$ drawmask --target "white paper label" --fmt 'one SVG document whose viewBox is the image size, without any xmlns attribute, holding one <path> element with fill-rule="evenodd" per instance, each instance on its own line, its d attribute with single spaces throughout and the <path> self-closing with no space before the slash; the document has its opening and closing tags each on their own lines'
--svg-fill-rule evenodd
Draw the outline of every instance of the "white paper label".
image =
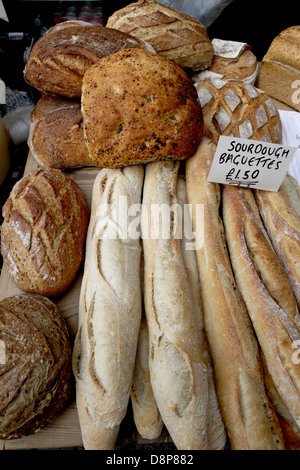
<svg viewBox="0 0 300 470">
<path fill-rule="evenodd" d="M 255 188 L 270 191 L 278 191 L 296 151 L 296 148 L 267 142 L 224 136 L 220 136 L 210 171 L 208 177 L 208 181 L 223 184 L 237 185 L 243 187 Z"/>
</svg>

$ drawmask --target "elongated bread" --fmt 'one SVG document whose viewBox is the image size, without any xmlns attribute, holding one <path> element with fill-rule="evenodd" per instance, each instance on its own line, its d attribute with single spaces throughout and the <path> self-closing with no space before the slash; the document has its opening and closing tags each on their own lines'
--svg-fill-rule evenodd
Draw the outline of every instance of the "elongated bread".
<svg viewBox="0 0 300 470">
<path fill-rule="evenodd" d="M 283 445 L 280 429 L 272 406 L 266 396 L 258 347 L 245 305 L 234 280 L 224 237 L 224 228 L 219 214 L 220 198 L 220 186 L 206 181 L 214 153 L 215 147 L 210 140 L 204 138 L 195 155 L 186 161 L 186 178 L 188 201 L 191 206 L 193 228 L 196 235 L 196 250 L 199 269 L 200 283 L 204 312 L 204 321 L 213 360 L 217 394 L 230 441 L 232 450 L 282 449 Z M 202 204 L 204 212 L 204 220 L 196 216 Z"/>
<path fill-rule="evenodd" d="M 287 174 L 280 188 L 277 192 L 255 190 L 255 194 L 260 213 L 273 246 L 280 260 L 283 264 L 293 289 L 298 305 L 300 309 L 300 190 L 296 180 L 291 175 Z"/>
<path fill-rule="evenodd" d="M 146 318 L 143 311 L 139 335 L 134 373 L 131 394 L 131 400 L 135 425 L 140 435 L 146 439 L 155 439 L 160 436 L 163 428 L 163 421 L 156 404 L 151 384 L 149 366 L 149 336 Z"/>
<path fill-rule="evenodd" d="M 138 231 L 130 230 L 137 221 L 136 230 L 140 221 L 134 216 L 129 216 L 129 212 L 135 203 L 140 208 L 144 169 L 140 166 L 133 166 L 122 170 L 102 170 L 96 178 L 93 189 L 91 215 L 86 244 L 86 256 L 80 297 L 78 330 L 73 353 L 73 368 L 76 379 L 76 388 L 77 404 L 83 440 L 85 448 L 91 450 L 109 450 L 114 448 L 120 424 L 126 413 L 131 388 L 141 316 L 140 273 L 141 244 Z"/>
<path fill-rule="evenodd" d="M 231 260 L 237 283 L 244 299 L 268 370 L 276 388 L 284 403 L 299 427 L 300 421 L 300 367 L 293 359 L 296 346 L 300 340 L 300 318 L 295 297 L 283 266 L 280 262 L 272 247 L 261 220 L 252 190 L 229 186 L 224 186 L 223 195 L 223 217 L 227 241 Z"/>
<path fill-rule="evenodd" d="M 198 450 L 207 448 L 207 422 L 208 388 L 207 368 L 201 352 L 191 291 L 188 281 L 182 255 L 181 242 L 177 236 L 178 222 L 178 202 L 176 196 L 176 185 L 179 162 L 154 162 L 146 165 L 142 213 L 142 229 L 145 269 L 145 309 L 149 331 L 150 349 L 149 365 L 151 382 L 155 398 L 163 420 L 178 450 Z"/>
<path fill-rule="evenodd" d="M 186 270 L 188 280 L 192 293 L 192 297 L 198 330 L 200 346 L 203 358 L 206 364 L 208 375 L 208 409 L 207 432 L 207 448 L 210 450 L 223 450 L 226 444 L 227 436 L 216 393 L 215 381 L 212 361 L 205 329 L 202 300 L 200 289 L 200 284 L 196 253 L 195 248 L 195 240 L 188 203 L 186 184 L 184 177 L 180 175 L 177 182 L 177 198 L 180 205 L 182 217 L 182 234 L 181 239 L 183 258 Z"/>
</svg>

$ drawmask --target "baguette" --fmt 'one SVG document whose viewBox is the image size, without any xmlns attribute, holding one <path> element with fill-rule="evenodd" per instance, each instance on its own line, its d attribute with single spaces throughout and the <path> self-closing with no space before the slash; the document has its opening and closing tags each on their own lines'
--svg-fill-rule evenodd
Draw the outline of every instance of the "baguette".
<svg viewBox="0 0 300 470">
<path fill-rule="evenodd" d="M 139 236 L 134 236 L 126 230 L 133 220 L 127 211 L 122 213 L 121 197 L 125 198 L 129 208 L 134 204 L 140 204 L 144 170 L 142 166 L 133 166 L 122 170 L 101 170 L 96 178 L 93 189 L 91 215 L 86 244 L 86 256 L 79 305 L 79 322 L 73 354 L 73 368 L 76 379 L 77 406 L 84 445 L 87 450 L 110 450 L 114 448 L 120 424 L 126 413 L 130 395 L 141 316 L 140 272 L 141 252 L 141 244 Z"/>
<path fill-rule="evenodd" d="M 201 352 L 191 291 L 188 281 L 184 264 L 180 240 L 178 236 L 178 227 L 179 207 L 176 196 L 176 186 L 179 162 L 154 162 L 146 165 L 142 213 L 142 230 L 145 270 L 144 288 L 145 310 L 149 331 L 150 350 L 149 363 L 151 382 L 156 402 L 163 420 L 176 447 L 180 450 L 198 450 L 207 448 L 207 423 L 208 385 L 207 368 Z M 171 211 L 170 221 L 164 218 L 166 208 Z M 162 210 L 158 220 L 155 208 Z"/>
<path fill-rule="evenodd" d="M 208 371 L 208 387 L 209 399 L 207 429 L 207 446 L 209 450 L 223 450 L 226 444 L 227 436 L 216 393 L 214 371 L 205 328 L 204 321 L 202 298 L 200 292 L 200 285 L 199 274 L 195 249 L 195 243 L 190 214 L 188 208 L 188 202 L 185 178 L 179 175 L 177 183 L 177 198 L 181 208 L 183 228 L 181 241 L 183 257 L 187 275 L 188 281 L 192 291 L 192 298 L 196 317 L 201 351 Z"/>
<path fill-rule="evenodd" d="M 277 255 L 284 266 L 295 295 L 299 309 L 300 307 L 300 190 L 296 180 L 291 175 L 287 174 L 281 186 L 277 192 L 255 190 L 256 201 L 259 208 L 260 214 Z"/>
<path fill-rule="evenodd" d="M 186 161 L 186 179 L 188 198 L 191 209 L 193 226 L 196 236 L 196 251 L 199 270 L 201 292 L 203 303 L 205 327 L 213 360 L 217 394 L 232 450 L 252 450 L 283 449 L 283 444 L 280 427 L 273 408 L 266 395 L 258 347 L 245 305 L 234 280 L 224 237 L 224 228 L 219 215 L 220 199 L 220 185 L 206 181 L 216 146 L 208 139 L 204 138 L 195 155 Z M 197 214 L 196 209 L 201 203 L 204 207 L 204 226 L 196 218 Z"/>
<path fill-rule="evenodd" d="M 223 217 L 230 256 L 237 283 L 245 302 L 269 373 L 279 394 L 298 427 L 300 423 L 300 368 L 293 359 L 295 350 L 295 346 L 300 339 L 300 318 L 295 297 L 285 271 L 273 249 L 267 234 L 262 223 L 252 190 L 229 186 L 224 186 L 223 195 Z"/>
</svg>

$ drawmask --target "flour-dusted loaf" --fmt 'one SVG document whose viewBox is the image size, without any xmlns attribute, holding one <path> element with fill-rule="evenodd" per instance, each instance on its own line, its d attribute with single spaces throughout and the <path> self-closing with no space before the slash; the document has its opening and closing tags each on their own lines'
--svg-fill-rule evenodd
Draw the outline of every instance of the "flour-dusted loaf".
<svg viewBox="0 0 300 470">
<path fill-rule="evenodd" d="M 162 418 L 178 450 L 207 450 L 208 384 L 208 376 L 207 367 L 202 355 L 198 333 L 198 328 L 191 291 L 184 263 L 179 233 L 180 211 L 176 195 L 177 178 L 179 162 L 154 162 L 146 165 L 142 212 L 142 230 L 144 257 L 144 297 L 150 344 L 149 363 L 151 382 L 155 399 Z"/>
<path fill-rule="evenodd" d="M 203 115 L 203 134 L 217 144 L 220 135 L 230 136 L 276 143 L 281 143 L 282 135 L 282 128 L 279 113 L 272 100 L 266 93 L 251 85 L 238 81 L 215 79 L 206 79 L 196 84 L 199 99 L 202 107 Z"/>
<path fill-rule="evenodd" d="M 189 70 L 202 70 L 209 67 L 213 59 L 214 51 L 205 26 L 200 22 L 194 18 L 181 12 L 153 0 L 140 0 L 126 6 L 122 9 L 115 12 L 108 18 L 107 26 L 130 34 L 130 35 L 143 40 L 150 44 L 159 55 L 172 60 L 182 67 Z"/>
<path fill-rule="evenodd" d="M 210 450 L 220 450 L 225 448 L 227 439 L 227 435 L 216 392 L 215 378 L 210 349 L 204 323 L 204 314 L 196 252 L 196 245 L 195 234 L 193 230 L 191 216 L 189 208 L 186 184 L 184 176 L 180 174 L 177 181 L 176 193 L 181 212 L 182 229 L 181 238 L 181 242 L 183 258 L 188 280 L 192 294 L 192 300 L 196 317 L 199 340 L 202 356 L 206 364 L 208 376 L 208 406 L 207 429 L 207 448 Z"/>
<path fill-rule="evenodd" d="M 194 156 L 186 161 L 186 180 L 188 199 L 191 209 L 193 229 L 195 233 L 196 251 L 199 269 L 200 285 L 203 304 L 204 322 L 213 361 L 217 394 L 232 450 L 271 450 L 284 448 L 280 427 L 273 408 L 266 394 L 258 346 L 245 304 L 235 282 L 227 250 L 223 225 L 220 215 L 221 192 L 219 184 L 207 182 L 207 176 L 214 156 L 215 146 L 209 139 L 204 138 Z M 203 206 L 203 221 L 200 210 Z"/>
<path fill-rule="evenodd" d="M 64 293 L 69 288 L 75 277 L 83 260 L 85 240 L 89 216 L 87 204 L 81 189 L 73 179 L 58 169 L 38 169 L 22 177 L 14 186 L 2 209 L 4 221 L 1 227 L 1 251 L 4 263 L 12 279 L 22 290 L 51 297 Z"/>
<path fill-rule="evenodd" d="M 71 396 L 73 383 L 71 371 L 71 346 L 66 323 L 61 313 L 56 305 L 44 296 L 33 294 L 22 294 L 5 298 L 0 303 L 0 340 L 1 350 L 0 373 L 0 439 L 7 439 L 21 438 L 32 434 L 50 423 L 64 408 Z"/>
<path fill-rule="evenodd" d="M 105 57 L 86 72 L 83 79 L 82 100 L 82 108 L 85 136 L 91 160 L 97 165 L 110 168 L 167 159 L 178 160 L 186 158 L 193 154 L 202 136 L 202 113 L 196 90 L 192 82 L 183 69 L 174 63 L 152 52 L 137 48 L 117 52 Z"/>
<path fill-rule="evenodd" d="M 43 93 L 47 93 L 72 98 L 81 98 L 82 78 L 87 69 L 104 56 L 124 48 L 147 47 L 142 41 L 127 34 L 113 29 L 80 21 L 66 21 L 52 27 L 36 41 L 32 48 L 24 70 L 24 78 L 26 82 Z"/>
<path fill-rule="evenodd" d="M 257 58 L 248 44 L 235 41 L 225 40 L 215 38 L 211 41 L 214 49 L 214 57 L 211 65 L 207 70 L 196 72 L 192 74 L 192 80 L 196 83 L 206 78 L 217 78 L 227 80 L 235 80 L 254 85 L 256 80 L 259 68 Z"/>
<path fill-rule="evenodd" d="M 73 100 L 61 97 L 57 97 L 49 95 L 43 95 L 36 104 L 31 114 L 30 123 L 30 130 L 28 140 L 28 145 L 31 152 L 38 164 L 44 167 L 64 169 L 73 168 L 91 165 L 89 154 L 84 137 L 83 120 L 80 100 Z"/>
<path fill-rule="evenodd" d="M 259 190 L 255 190 L 255 194 L 260 213 L 273 246 L 285 269 L 292 287 L 298 304 L 298 308 L 300 308 L 300 190 L 296 180 L 291 175 L 287 174 L 277 192 Z"/>
<path fill-rule="evenodd" d="M 226 185 L 223 188 L 223 202 L 222 207 L 225 230 L 230 256 L 237 284 L 242 294 L 257 337 L 267 370 L 281 399 L 294 420 L 295 424 L 299 427 L 300 423 L 300 369 L 294 353 L 300 342 L 300 317 L 295 297 L 286 273 L 273 248 L 262 222 L 252 190 Z"/>
<path fill-rule="evenodd" d="M 299 88 L 300 72 L 300 25 L 295 25 L 283 30 L 279 35 L 274 38 L 262 60 L 258 77 L 258 86 L 272 97 L 282 102 L 300 112 Z"/>
<path fill-rule="evenodd" d="M 144 174 L 144 166 L 133 166 L 122 169 L 108 170 L 104 169 L 97 175 L 93 187 L 91 217 L 87 235 L 85 264 L 79 302 L 79 323 L 73 353 L 73 369 L 76 380 L 76 399 L 83 442 L 86 450 L 109 450 L 114 449 L 120 425 L 126 413 L 131 390 L 141 318 L 141 283 L 140 276 L 141 254 L 141 245 L 139 225 L 141 196 Z"/>
</svg>

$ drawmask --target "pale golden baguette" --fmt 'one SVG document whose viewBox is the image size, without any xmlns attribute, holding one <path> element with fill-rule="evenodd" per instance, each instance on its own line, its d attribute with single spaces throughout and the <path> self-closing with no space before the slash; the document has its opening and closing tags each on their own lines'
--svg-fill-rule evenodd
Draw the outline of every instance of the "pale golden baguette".
<svg viewBox="0 0 300 470">
<path fill-rule="evenodd" d="M 186 178 L 188 201 L 191 206 L 193 228 L 196 234 L 196 248 L 204 313 L 205 326 L 213 360 L 217 394 L 232 450 L 255 450 L 280 449 L 284 448 L 280 428 L 273 408 L 265 393 L 259 350 L 245 305 L 235 282 L 229 259 L 225 240 L 223 223 L 220 217 L 220 185 L 206 181 L 214 154 L 215 145 L 204 137 L 195 155 L 186 161 Z M 197 205 L 203 205 L 204 213 L 204 221 L 197 219 Z"/>
<path fill-rule="evenodd" d="M 198 450 L 207 448 L 207 423 L 208 385 L 207 368 L 201 352 L 191 291 L 187 277 L 181 247 L 181 240 L 177 237 L 178 223 L 178 202 L 176 196 L 176 186 L 179 162 L 156 162 L 146 165 L 143 199 L 142 218 L 142 230 L 145 270 L 145 282 L 144 287 L 145 309 L 149 331 L 150 349 L 149 362 L 151 383 L 158 409 L 174 443 L 179 450 Z M 169 208 L 173 209 L 169 222 L 163 215 L 158 225 L 156 216 L 160 209 L 166 209 L 167 217 Z"/>
<path fill-rule="evenodd" d="M 132 204 L 140 205 L 144 171 L 143 166 L 133 166 L 122 170 L 101 170 L 95 180 L 92 197 L 91 215 L 86 244 L 86 254 L 79 306 L 79 322 L 73 356 L 73 368 L 76 379 L 76 390 L 77 406 L 84 445 L 87 450 L 110 450 L 114 448 L 120 425 L 126 413 L 130 395 L 141 316 L 140 266 L 141 262 L 141 242 L 139 236 L 138 225 L 136 234 L 130 231 L 136 219 L 128 216 Z M 124 212 L 124 202 L 129 209 Z"/>
<path fill-rule="evenodd" d="M 300 425 L 300 369 L 293 359 L 295 347 L 300 339 L 300 318 L 295 297 L 285 271 L 273 249 L 260 217 L 257 205 L 252 190 L 231 186 L 224 186 L 223 195 L 223 217 L 230 256 L 237 284 L 245 301 L 268 371 L 281 398 L 297 425 Z"/>
</svg>

